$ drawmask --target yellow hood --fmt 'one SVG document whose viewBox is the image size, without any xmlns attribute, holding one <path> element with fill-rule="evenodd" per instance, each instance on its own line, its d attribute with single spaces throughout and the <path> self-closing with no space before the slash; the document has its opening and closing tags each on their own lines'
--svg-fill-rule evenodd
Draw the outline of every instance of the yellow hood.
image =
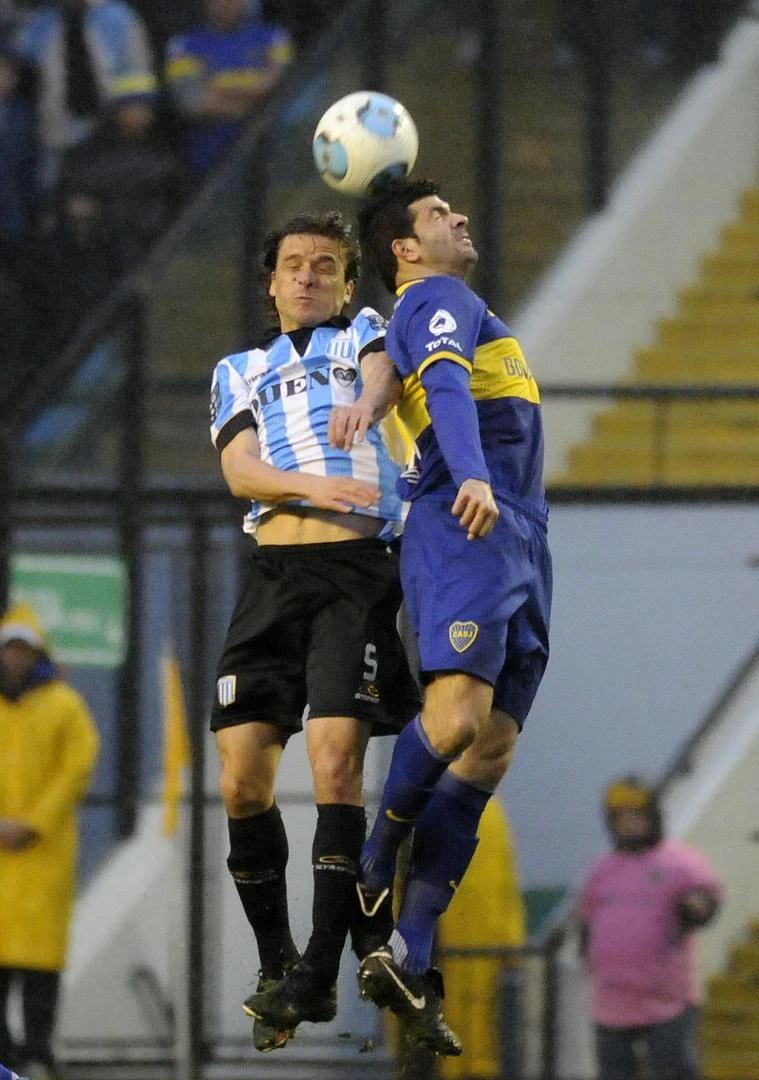
<svg viewBox="0 0 759 1080">
<path fill-rule="evenodd" d="M 35 611 L 28 604 L 18 604 L 11 608 L 0 621 L 0 645 L 13 640 L 20 640 L 42 651 L 48 656 L 50 652 L 50 647 L 43 627 Z"/>
</svg>

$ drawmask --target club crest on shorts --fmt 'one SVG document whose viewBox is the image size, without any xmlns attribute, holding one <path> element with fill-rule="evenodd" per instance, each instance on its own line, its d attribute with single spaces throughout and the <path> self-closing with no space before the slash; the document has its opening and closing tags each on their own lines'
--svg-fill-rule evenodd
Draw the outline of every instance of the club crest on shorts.
<svg viewBox="0 0 759 1080">
<path fill-rule="evenodd" d="M 217 679 L 217 696 L 218 704 L 223 707 L 231 705 L 236 699 L 236 691 L 237 675 L 227 675 Z"/>
<path fill-rule="evenodd" d="M 480 627 L 475 623 L 471 621 L 462 622 L 457 620 L 449 626 L 449 639 L 452 646 L 457 653 L 463 653 L 473 644 L 477 636 Z"/>
</svg>

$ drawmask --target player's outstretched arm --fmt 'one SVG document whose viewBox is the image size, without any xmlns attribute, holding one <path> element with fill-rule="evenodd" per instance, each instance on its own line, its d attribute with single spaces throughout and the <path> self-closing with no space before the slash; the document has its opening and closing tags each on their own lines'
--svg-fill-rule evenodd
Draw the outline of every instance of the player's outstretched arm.
<svg viewBox="0 0 759 1080">
<path fill-rule="evenodd" d="M 345 450 L 350 450 L 354 443 L 362 442 L 370 426 L 380 421 L 401 397 L 401 382 L 396 368 L 385 351 L 367 353 L 361 361 L 362 389 L 361 395 L 352 405 L 334 407 L 330 415 L 328 434 L 330 445 Z"/>
<path fill-rule="evenodd" d="M 221 452 L 222 473 L 232 494 L 238 497 L 272 503 L 306 500 L 316 508 L 348 513 L 355 507 L 367 508 L 379 504 L 380 491 L 371 485 L 351 478 L 338 476 L 324 477 L 301 472 L 279 470 L 261 460 L 257 436 L 253 428 L 247 428 L 237 434 Z"/>
</svg>

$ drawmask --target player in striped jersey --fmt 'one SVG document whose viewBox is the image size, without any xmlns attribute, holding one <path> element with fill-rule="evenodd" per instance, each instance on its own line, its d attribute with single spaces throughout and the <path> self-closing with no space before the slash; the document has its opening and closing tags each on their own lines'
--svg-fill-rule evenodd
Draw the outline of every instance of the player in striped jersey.
<svg viewBox="0 0 759 1080">
<path fill-rule="evenodd" d="M 222 763 L 220 786 L 229 821 L 230 849 L 228 865 L 258 945 L 261 973 L 258 989 L 243 1006 L 255 1018 L 254 1043 L 262 1052 L 283 1046 L 299 1021 L 330 1021 L 336 1013 L 335 982 L 347 932 L 359 957 L 373 950 L 393 925 L 388 902 L 381 932 L 361 912 L 355 888 L 365 825 L 362 791 L 363 759 L 370 735 L 395 731 L 416 713 L 419 698 L 395 627 L 401 594 L 396 556 L 387 543 L 400 529 L 402 504 L 395 490 L 398 471 L 365 409 L 359 417 L 359 437 L 349 450 L 330 446 L 327 427 L 334 406 L 350 407 L 363 390 L 359 361 L 364 354 L 384 349 L 385 321 L 372 309 L 363 309 L 352 321 L 343 315 L 358 276 L 359 254 L 357 242 L 338 214 L 295 218 L 265 241 L 263 270 L 279 327 L 259 346 L 221 360 L 213 375 L 210 430 L 231 492 L 252 502 L 244 527 L 258 542 L 251 545 L 248 574 L 228 631 L 220 664 L 211 721 Z M 301 959 L 290 934 L 285 879 L 289 846 L 274 795 L 276 773 L 287 738 L 301 729 L 305 705 L 309 708 L 306 736 L 318 815 L 313 847 L 314 890 L 313 933 Z"/>
<path fill-rule="evenodd" d="M 510 330 L 464 282 L 478 258 L 467 231 L 468 219 L 441 200 L 437 186 L 427 181 L 395 181 L 377 188 L 363 204 L 359 219 L 362 247 L 397 300 L 385 344 L 403 389 L 398 409 L 417 450 L 401 487 L 410 507 L 402 543 L 401 572 L 405 599 L 418 643 L 425 696 L 423 711 L 398 737 L 377 819 L 362 852 L 362 901 L 368 913 L 391 888 L 399 843 L 414 828 L 413 850 L 400 915 L 388 945 L 365 958 L 358 971 L 361 995 L 408 1017 L 416 1039 L 441 1054 L 460 1054 L 462 1046 L 441 1015 L 442 981 L 430 964 L 436 918 L 447 908 L 477 846 L 477 826 L 485 805 L 504 774 L 547 663 L 552 566 L 546 540 L 547 513 L 542 484 L 543 442 L 538 387 Z M 349 445 L 351 440 L 338 434 L 337 445 Z"/>
</svg>

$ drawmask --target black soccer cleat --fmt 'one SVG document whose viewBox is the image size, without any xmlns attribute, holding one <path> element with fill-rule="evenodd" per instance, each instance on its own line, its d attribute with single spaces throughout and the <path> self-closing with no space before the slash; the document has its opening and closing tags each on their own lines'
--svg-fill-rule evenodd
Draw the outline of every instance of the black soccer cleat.
<svg viewBox="0 0 759 1080">
<path fill-rule="evenodd" d="M 295 1032 L 293 1028 L 282 1028 L 276 1025 L 272 1025 L 256 1018 L 253 1027 L 253 1046 L 263 1054 L 284 1047 Z M 278 984 L 279 980 L 275 978 L 267 978 L 261 975 L 256 989 L 256 995 L 273 990 Z M 243 1006 L 244 1011 L 250 1015 L 247 999 Z"/>
<path fill-rule="evenodd" d="M 443 980 L 439 971 L 433 968 L 424 973 L 408 972 L 398 966 L 389 947 L 385 946 L 368 955 L 361 963 L 358 974 L 360 996 L 365 1000 L 370 1000 L 380 1008 L 388 1008 L 406 1021 L 406 1038 L 408 1042 L 425 1047 L 436 1054 L 446 1056 L 459 1056 L 462 1051 L 461 1041 L 445 1021 L 440 1008 L 440 1002 L 444 996 Z"/>
<path fill-rule="evenodd" d="M 247 1013 L 265 1024 L 278 1030 L 292 1033 L 300 1022 L 329 1022 L 335 1018 L 337 1011 L 336 984 L 326 986 L 316 976 L 316 972 L 307 964 L 300 960 L 273 988 L 258 991 L 245 1001 L 243 1007 Z"/>
</svg>

